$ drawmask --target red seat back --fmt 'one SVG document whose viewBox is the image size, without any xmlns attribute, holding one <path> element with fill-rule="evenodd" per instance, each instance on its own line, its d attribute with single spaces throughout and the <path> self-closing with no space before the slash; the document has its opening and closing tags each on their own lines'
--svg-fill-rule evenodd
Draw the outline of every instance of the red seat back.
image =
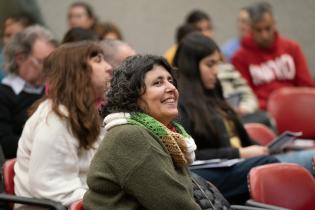
<svg viewBox="0 0 315 210">
<path fill-rule="evenodd" d="M 248 123 L 244 125 L 244 126 L 250 138 L 261 145 L 266 145 L 272 141 L 276 136 L 274 132 L 271 129 L 264 125 L 259 123 Z"/>
<path fill-rule="evenodd" d="M 292 131 L 302 131 L 303 133 L 302 138 L 308 138 L 315 139 L 315 113 L 314 109 L 315 105 L 315 88 L 292 88 L 283 88 L 273 92 L 269 98 L 268 103 L 267 110 L 272 116 L 275 120 L 278 131 L 281 133 L 287 130 Z"/>
<path fill-rule="evenodd" d="M 83 204 L 82 200 L 79 200 L 75 202 L 71 204 L 71 205 L 69 209 L 70 210 L 84 210 L 83 205 Z"/>
<path fill-rule="evenodd" d="M 256 167 L 251 170 L 249 174 L 249 186 L 252 199 L 256 201 L 264 203 L 278 206 L 295 210 L 315 209 L 315 181 L 313 176 L 304 168 L 298 165 L 294 164 L 275 163 Z"/>
<path fill-rule="evenodd" d="M 3 173 L 4 185 L 4 189 L 6 193 L 11 195 L 15 195 L 14 186 L 14 175 L 15 177 L 14 167 L 16 159 L 12 159 L 5 161 L 5 162 L 3 166 Z"/>
</svg>

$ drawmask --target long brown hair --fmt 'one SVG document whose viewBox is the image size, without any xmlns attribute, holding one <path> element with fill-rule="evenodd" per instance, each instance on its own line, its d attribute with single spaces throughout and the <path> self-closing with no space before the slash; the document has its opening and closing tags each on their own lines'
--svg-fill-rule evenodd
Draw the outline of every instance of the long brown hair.
<svg viewBox="0 0 315 210">
<path fill-rule="evenodd" d="M 94 88 L 91 80 L 92 68 L 88 63 L 89 59 L 103 52 L 101 48 L 95 42 L 87 41 L 72 43 L 63 45 L 50 54 L 44 63 L 44 71 L 47 81 L 49 90 L 48 90 L 45 98 L 51 99 L 52 103 L 52 109 L 58 116 L 67 120 L 73 134 L 78 139 L 81 148 L 90 149 L 92 145 L 97 139 L 100 132 L 100 123 L 101 121 L 95 103 L 96 97 Z M 67 109 L 68 113 L 67 115 L 61 112 L 58 105 L 64 105 Z"/>
</svg>

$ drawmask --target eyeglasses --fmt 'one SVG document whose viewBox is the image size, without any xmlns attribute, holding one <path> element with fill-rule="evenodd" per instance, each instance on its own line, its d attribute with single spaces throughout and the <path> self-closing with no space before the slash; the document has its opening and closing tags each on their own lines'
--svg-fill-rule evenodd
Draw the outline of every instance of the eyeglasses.
<svg viewBox="0 0 315 210">
<path fill-rule="evenodd" d="M 31 60 L 33 63 L 34 64 L 39 67 L 42 67 L 43 65 L 43 61 L 36 58 L 32 56 L 29 56 Z"/>
</svg>

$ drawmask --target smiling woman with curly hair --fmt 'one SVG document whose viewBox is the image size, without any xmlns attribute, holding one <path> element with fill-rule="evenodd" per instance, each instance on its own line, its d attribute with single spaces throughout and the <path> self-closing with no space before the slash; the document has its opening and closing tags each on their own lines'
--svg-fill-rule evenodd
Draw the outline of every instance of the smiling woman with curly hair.
<svg viewBox="0 0 315 210">
<path fill-rule="evenodd" d="M 187 165 L 193 162 L 195 146 L 194 142 L 181 126 L 173 121 L 178 115 L 177 107 L 178 93 L 172 73 L 172 68 L 163 57 L 145 55 L 138 55 L 129 58 L 115 70 L 108 98 L 107 108 L 110 114 L 104 120 L 107 133 L 92 162 L 87 180 L 89 189 L 84 198 L 84 208 L 89 210 L 104 209 L 114 209 L 134 210 L 138 209 L 163 210 L 185 209 L 200 210 L 200 208 L 193 198 L 192 184 Z"/>
</svg>

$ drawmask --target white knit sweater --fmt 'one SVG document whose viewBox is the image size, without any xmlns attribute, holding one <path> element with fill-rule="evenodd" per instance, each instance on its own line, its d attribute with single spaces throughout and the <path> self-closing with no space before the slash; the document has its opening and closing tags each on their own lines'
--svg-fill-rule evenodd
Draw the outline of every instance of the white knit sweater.
<svg viewBox="0 0 315 210">
<path fill-rule="evenodd" d="M 15 185 L 15 193 L 20 196 L 43 198 L 60 202 L 64 205 L 68 205 L 77 200 L 82 198 L 87 189 L 86 180 L 87 172 L 92 158 L 96 149 L 85 150 L 79 148 L 79 142 L 72 134 L 66 124 L 66 122 L 56 115 L 52 110 L 51 101 L 47 100 L 42 102 L 34 114 L 30 117 L 26 123 L 18 145 L 17 160 L 14 168 L 16 174 L 14 179 Z M 99 140 L 94 146 L 97 147 L 104 134 L 102 130 Z M 60 106 L 61 111 L 67 113 L 65 107 Z"/>
</svg>

